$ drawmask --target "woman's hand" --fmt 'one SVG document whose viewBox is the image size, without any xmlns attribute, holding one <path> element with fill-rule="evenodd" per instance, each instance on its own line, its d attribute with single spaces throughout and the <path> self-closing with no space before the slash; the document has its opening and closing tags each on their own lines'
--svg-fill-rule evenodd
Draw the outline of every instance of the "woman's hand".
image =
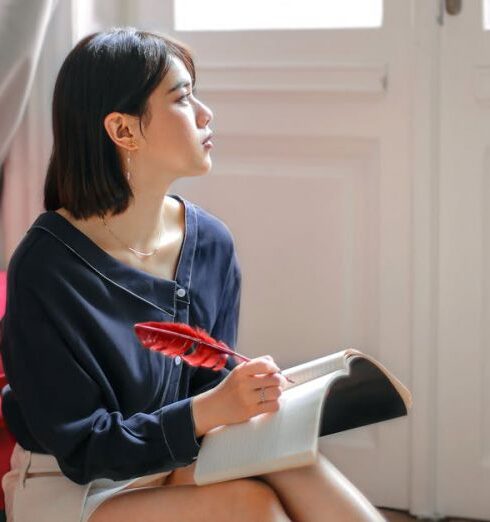
<svg viewBox="0 0 490 522">
<path fill-rule="evenodd" d="M 239 364 L 215 387 L 193 398 L 193 409 L 196 432 L 196 436 L 200 436 L 216 426 L 240 423 L 254 416 L 264 413 L 277 411 L 279 407 L 279 398 L 287 382 L 286 378 L 278 373 L 280 370 L 270 355 L 266 355 Z M 261 402 L 260 388 L 264 388 L 264 402 Z"/>
</svg>

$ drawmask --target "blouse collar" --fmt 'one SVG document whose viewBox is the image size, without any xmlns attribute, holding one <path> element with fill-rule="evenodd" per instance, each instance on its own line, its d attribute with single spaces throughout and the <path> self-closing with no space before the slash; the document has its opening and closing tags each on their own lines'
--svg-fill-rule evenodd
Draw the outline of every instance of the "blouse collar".
<svg viewBox="0 0 490 522">
<path fill-rule="evenodd" d="M 197 217 L 195 209 L 191 202 L 176 194 L 167 194 L 185 205 L 185 230 L 178 263 L 175 280 L 165 279 L 128 265 L 115 258 L 102 249 L 87 236 L 58 213 L 52 210 L 41 213 L 29 229 L 39 228 L 47 231 L 88 265 L 92 270 L 137 298 L 144 300 L 153 306 L 175 317 L 177 300 L 189 304 L 189 296 L 192 262 L 195 254 L 197 238 Z"/>
</svg>

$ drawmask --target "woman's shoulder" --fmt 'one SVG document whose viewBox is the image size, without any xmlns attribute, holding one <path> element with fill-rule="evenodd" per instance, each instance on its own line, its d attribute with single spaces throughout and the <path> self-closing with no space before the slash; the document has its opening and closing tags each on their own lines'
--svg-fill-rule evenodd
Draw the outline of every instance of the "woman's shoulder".
<svg viewBox="0 0 490 522">
<path fill-rule="evenodd" d="M 200 239 L 214 243 L 220 243 L 229 247 L 230 248 L 234 248 L 234 236 L 230 228 L 226 222 L 215 213 L 192 201 L 192 204 L 196 211 L 198 226 L 198 231 Z"/>
<path fill-rule="evenodd" d="M 57 249 L 61 246 L 51 234 L 44 233 L 43 230 L 34 227 L 43 213 L 34 222 L 21 239 L 11 256 L 7 267 L 7 271 L 10 284 L 16 284 L 21 281 L 28 282 L 35 284 L 41 274 L 54 273 L 58 270 L 57 262 L 60 258 L 57 254 Z"/>
</svg>

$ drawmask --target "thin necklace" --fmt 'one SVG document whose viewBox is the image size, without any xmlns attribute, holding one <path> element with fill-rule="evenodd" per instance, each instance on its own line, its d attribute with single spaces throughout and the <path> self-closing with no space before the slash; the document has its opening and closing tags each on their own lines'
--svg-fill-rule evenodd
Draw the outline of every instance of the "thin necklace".
<svg viewBox="0 0 490 522">
<path fill-rule="evenodd" d="M 154 254 L 160 249 L 162 245 L 160 243 L 161 238 L 163 230 L 164 227 L 161 228 L 159 235 L 158 242 L 159 246 L 157 247 L 152 251 L 147 253 L 139 251 L 130 247 L 119 238 L 109 227 L 106 222 L 104 217 L 102 217 L 102 220 L 104 224 L 107 229 L 113 236 L 116 239 L 126 248 L 128 249 L 135 254 L 139 256 L 150 256 Z"/>
</svg>

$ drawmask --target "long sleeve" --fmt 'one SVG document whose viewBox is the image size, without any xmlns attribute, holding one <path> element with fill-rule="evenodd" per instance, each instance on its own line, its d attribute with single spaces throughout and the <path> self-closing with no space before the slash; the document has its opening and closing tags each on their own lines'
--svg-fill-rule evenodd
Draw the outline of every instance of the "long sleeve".
<svg viewBox="0 0 490 522">
<path fill-rule="evenodd" d="M 234 248 L 229 266 L 220 302 L 219 311 L 215 322 L 209 334 L 217 340 L 222 340 L 232 349 L 236 348 L 238 332 L 240 309 L 241 287 L 241 271 L 236 251 Z M 220 382 L 230 373 L 233 368 L 239 364 L 235 357 L 230 356 L 227 360 L 225 367 L 221 370 L 217 372 L 206 368 L 196 368 L 191 380 L 190 395 L 195 396 L 216 386 Z"/>
<path fill-rule="evenodd" d="M 13 282 L 16 286 L 8 301 L 7 312 L 2 323 L 2 355 L 8 380 L 20 412 L 31 433 L 45 451 L 55 456 L 64 474 L 76 483 L 84 484 L 95 478 L 102 477 L 121 480 L 172 469 L 190 464 L 197 456 L 199 445 L 195 437 L 190 398 L 171 403 L 149 413 L 140 412 L 124 417 L 120 411 L 109 411 L 101 394 L 102 389 L 109 389 L 101 371 L 95 379 L 87 370 L 90 366 L 87 362 L 85 339 L 78 341 L 76 337 L 67 338 L 66 322 L 72 323 L 76 320 L 64 312 L 60 303 L 27 288 L 20 282 Z M 4 399 L 4 412 L 8 413 L 9 401 Z"/>
<path fill-rule="evenodd" d="M 142 347 L 134 331 L 134 324 L 143 321 L 181 321 L 200 326 L 234 348 L 237 336 L 241 277 L 231 231 L 217 218 L 183 199 L 186 210 L 186 229 L 176 281 L 169 281 L 133 268 L 106 254 L 85 235 L 54 211 L 41 214 L 16 249 L 9 263 L 6 313 L 1 324 L 0 348 L 8 383 L 2 390 L 2 409 L 6 423 L 20 445 L 29 450 L 53 455 L 68 478 L 81 485 L 97 478 L 123 480 L 186 466 L 196 459 L 200 448 L 192 413 L 192 395 L 219 383 L 238 362 L 229 357 L 227 367 L 218 372 L 203 368 L 196 370 L 182 361 Z M 186 296 L 181 295 L 181 288 L 187 288 Z"/>
</svg>

